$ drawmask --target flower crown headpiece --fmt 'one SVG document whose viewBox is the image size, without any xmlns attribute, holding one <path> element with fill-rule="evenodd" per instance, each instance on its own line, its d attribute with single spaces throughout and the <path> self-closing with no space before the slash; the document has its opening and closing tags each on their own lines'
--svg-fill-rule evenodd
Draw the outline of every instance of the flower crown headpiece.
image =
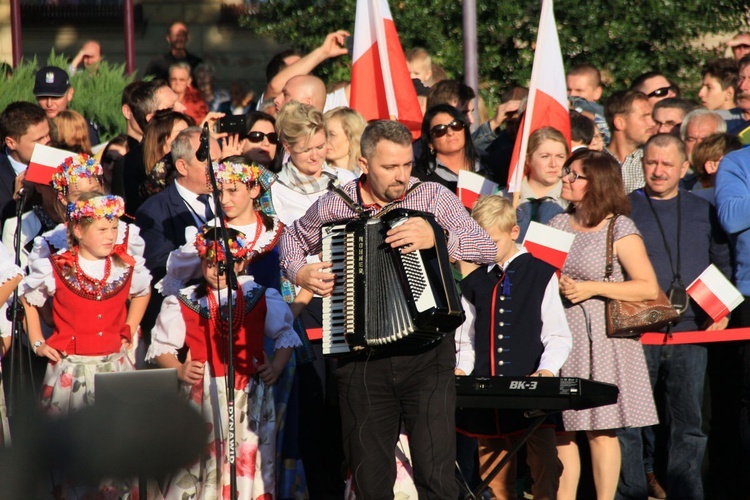
<svg viewBox="0 0 750 500">
<path fill-rule="evenodd" d="M 240 183 L 248 185 L 257 181 L 260 175 L 260 167 L 254 163 L 249 164 L 236 162 L 223 161 L 214 167 L 217 183 L 222 184 Z"/>
<path fill-rule="evenodd" d="M 68 218 L 72 221 L 79 221 L 83 219 L 101 219 L 105 218 L 111 221 L 115 218 L 121 217 L 124 213 L 124 201 L 121 197 L 113 195 L 103 195 L 92 198 L 69 203 L 67 209 Z"/>
<path fill-rule="evenodd" d="M 226 259 L 225 246 L 216 227 L 210 226 L 203 226 L 202 230 L 198 233 L 194 244 L 201 259 L 208 260 L 222 260 Z M 252 249 L 244 234 L 239 231 L 237 231 L 228 238 L 230 251 L 233 257 L 240 260 L 244 259 L 249 254 Z"/>
<path fill-rule="evenodd" d="M 52 177 L 51 183 L 52 187 L 56 190 L 60 199 L 63 199 L 67 193 L 70 185 L 76 183 L 79 178 L 101 178 L 103 175 L 103 169 L 101 165 L 95 158 L 83 153 L 76 156 L 67 157 L 64 162 L 58 166 Z"/>
</svg>

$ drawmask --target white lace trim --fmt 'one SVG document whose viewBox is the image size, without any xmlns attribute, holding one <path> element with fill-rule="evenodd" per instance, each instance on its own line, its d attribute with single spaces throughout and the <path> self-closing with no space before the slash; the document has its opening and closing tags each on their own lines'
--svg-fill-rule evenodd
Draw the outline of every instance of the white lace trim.
<svg viewBox="0 0 750 500">
<path fill-rule="evenodd" d="M 284 331 L 275 341 L 275 348 L 276 350 L 284 348 L 293 348 L 301 345 L 301 341 L 297 335 L 294 331 Z"/>
<path fill-rule="evenodd" d="M 24 296 L 29 304 L 38 307 L 42 307 L 45 305 L 48 295 L 39 288 L 36 288 L 25 293 Z"/>
<path fill-rule="evenodd" d="M 184 283 L 181 279 L 167 275 L 154 286 L 155 289 L 164 296 L 177 295 Z"/>
<path fill-rule="evenodd" d="M 168 345 L 157 342 L 152 342 L 145 357 L 145 361 L 152 361 L 157 357 L 164 354 L 171 354 L 177 357 L 177 351 L 175 348 Z"/>
<path fill-rule="evenodd" d="M 19 275 L 24 276 L 23 270 L 19 267 L 12 263 L 8 262 L 0 265 L 0 286 Z"/>
<path fill-rule="evenodd" d="M 42 239 L 44 240 L 57 250 L 63 249 L 67 250 L 68 246 L 67 234 L 67 230 L 66 225 L 61 223 L 53 229 L 42 234 Z"/>
</svg>

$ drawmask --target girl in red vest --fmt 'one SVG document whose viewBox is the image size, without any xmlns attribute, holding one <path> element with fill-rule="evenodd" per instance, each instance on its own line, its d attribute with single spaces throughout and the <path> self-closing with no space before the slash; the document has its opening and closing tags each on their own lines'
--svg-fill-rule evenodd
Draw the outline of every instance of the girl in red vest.
<svg viewBox="0 0 750 500">
<path fill-rule="evenodd" d="M 36 355 L 50 359 L 42 387 L 42 407 L 51 415 L 63 414 L 94 403 L 94 375 L 98 372 L 113 372 L 134 370 L 134 366 L 126 354 L 132 340 L 137 331 L 149 300 L 151 277 L 141 257 L 137 259 L 127 253 L 128 235 L 122 243 L 117 244 L 119 218 L 124 214 L 124 201 L 120 197 L 93 192 L 81 195 L 77 202 L 68 204 L 68 248 L 52 253 L 47 259 L 29 264 L 32 270 L 24 284 L 24 292 L 29 340 Z M 50 317 L 44 305 L 52 297 L 51 317 L 55 331 L 45 342 L 39 317 Z"/>
<path fill-rule="evenodd" d="M 152 342 L 146 360 L 155 360 L 160 366 L 177 368 L 179 377 L 189 391 L 190 402 L 203 416 L 209 430 L 206 449 L 200 460 L 175 474 L 163 492 L 166 499 L 196 498 L 230 498 L 227 432 L 227 366 L 226 343 L 229 329 L 226 307 L 228 296 L 232 296 L 235 381 L 235 429 L 238 499 L 275 498 L 275 444 L 276 418 L 272 388 L 300 340 L 293 329 L 291 311 L 278 292 L 258 285 L 251 276 L 238 276 L 239 291 L 227 291 L 225 276 L 218 273 L 216 263 L 225 260 L 226 251 L 218 229 L 205 226 L 197 236 L 195 246 L 200 257 L 203 279 L 200 284 L 181 289 L 179 294 L 166 297 L 152 334 Z M 240 275 L 253 248 L 242 233 L 229 227 L 229 248 L 236 260 L 235 271 Z M 264 336 L 275 340 L 275 355 L 270 360 L 263 351 Z M 187 345 L 189 352 L 185 364 L 178 360 L 177 351 Z"/>
</svg>

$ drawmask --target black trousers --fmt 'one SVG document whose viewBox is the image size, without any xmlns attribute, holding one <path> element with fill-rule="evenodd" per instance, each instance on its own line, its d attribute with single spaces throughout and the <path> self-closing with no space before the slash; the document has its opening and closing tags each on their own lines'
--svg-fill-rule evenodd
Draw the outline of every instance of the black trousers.
<svg viewBox="0 0 750 500">
<path fill-rule="evenodd" d="M 336 371 L 341 412 L 344 452 L 352 477 L 357 497 L 370 500 L 392 499 L 396 472 L 395 449 L 402 421 L 408 435 L 415 483 L 420 499 L 452 499 L 458 496 L 457 484 L 454 478 L 454 466 L 456 457 L 455 418 L 455 347 L 453 335 L 449 334 L 437 344 L 426 350 L 413 354 L 360 356 L 353 359 L 341 360 Z"/>
</svg>

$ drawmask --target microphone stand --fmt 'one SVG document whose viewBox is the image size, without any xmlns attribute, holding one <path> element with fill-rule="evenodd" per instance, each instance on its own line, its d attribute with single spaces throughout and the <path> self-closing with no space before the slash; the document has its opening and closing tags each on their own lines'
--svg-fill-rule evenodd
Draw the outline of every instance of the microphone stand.
<svg viewBox="0 0 750 500">
<path fill-rule="evenodd" d="M 224 262 L 217 262 L 219 269 L 219 275 L 226 274 L 227 294 L 228 294 L 227 309 L 228 330 L 226 347 L 227 361 L 227 394 L 228 434 L 227 439 L 228 447 L 228 459 L 230 467 L 230 499 L 237 500 L 237 491 L 235 415 L 235 375 L 234 356 L 233 307 L 231 294 L 234 289 L 238 294 L 243 292 L 238 286 L 234 265 L 234 259 L 229 246 L 229 237 L 223 209 L 219 200 L 220 193 L 212 164 L 210 152 L 210 128 L 206 122 L 201 135 L 201 141 L 198 152 L 205 157 L 210 182 L 214 195 L 214 211 L 220 222 L 219 227 L 222 240 L 224 244 L 226 258 Z M 217 314 L 219 314 L 218 322 L 220 326 L 221 307 L 220 290 L 217 289 L 219 307 Z M 244 311 L 237 311 L 237 314 L 244 314 Z"/>
<path fill-rule="evenodd" d="M 23 375 L 25 370 L 23 365 L 22 340 L 24 311 L 23 310 L 18 291 L 18 286 L 13 290 L 12 309 L 7 310 L 7 314 L 12 326 L 11 335 L 11 357 L 10 359 L 9 396 L 7 404 L 8 418 L 14 417 L 17 393 L 17 386 L 25 382 Z M 14 236 L 15 257 L 14 262 L 20 268 L 22 267 L 20 258 L 22 247 L 22 221 L 23 209 L 26 199 L 26 192 L 23 190 L 22 194 L 16 202 L 16 220 L 17 224 Z"/>
</svg>

